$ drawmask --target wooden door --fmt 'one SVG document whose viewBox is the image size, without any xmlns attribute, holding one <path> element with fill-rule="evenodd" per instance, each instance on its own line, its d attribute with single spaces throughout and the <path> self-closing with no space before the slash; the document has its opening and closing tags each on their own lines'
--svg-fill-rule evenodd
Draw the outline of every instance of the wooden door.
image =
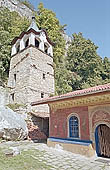
<svg viewBox="0 0 110 170">
<path fill-rule="evenodd" d="M 109 157 L 110 159 L 110 128 L 107 126 L 103 124 L 99 125 L 96 129 L 95 135 L 96 143 L 96 151 L 99 157 L 100 156 L 105 157 Z"/>
</svg>

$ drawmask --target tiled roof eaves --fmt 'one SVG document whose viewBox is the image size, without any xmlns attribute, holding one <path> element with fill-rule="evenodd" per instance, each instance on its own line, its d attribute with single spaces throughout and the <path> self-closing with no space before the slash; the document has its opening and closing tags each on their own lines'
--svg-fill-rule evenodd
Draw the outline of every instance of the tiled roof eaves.
<svg viewBox="0 0 110 170">
<path fill-rule="evenodd" d="M 36 117 L 45 118 L 49 118 L 49 113 L 43 112 L 37 112 L 33 113 L 35 112 L 30 112 L 30 114 L 34 115 Z"/>
<path fill-rule="evenodd" d="M 49 98 L 41 100 L 36 102 L 32 102 L 31 105 L 34 106 L 34 105 L 48 103 L 61 100 L 70 98 L 79 97 L 83 96 L 90 95 L 98 93 L 110 91 L 110 87 L 108 88 L 104 88 L 106 89 L 101 88 L 103 89 L 97 89 L 99 90 L 94 89 L 94 91 L 88 91 L 90 92 L 83 91 L 85 92 L 81 93 L 80 94 L 81 90 L 79 90 L 79 94 L 77 93 L 78 94 L 73 94 L 73 92 L 69 92 L 71 93 L 70 96 L 68 92 L 67 95 L 56 96 Z"/>
<path fill-rule="evenodd" d="M 47 40 L 52 46 L 56 46 L 55 45 L 49 38 L 46 31 L 45 30 L 41 30 L 36 32 L 35 30 L 31 28 L 32 29 L 30 29 L 26 32 L 23 31 L 19 36 L 20 37 L 15 37 L 12 41 L 11 45 L 13 45 L 17 42 L 15 41 L 22 39 L 22 37 L 26 34 L 30 34 L 32 31 L 35 35 L 39 35 L 40 33 L 40 32 L 44 31 L 46 35 Z"/>
</svg>

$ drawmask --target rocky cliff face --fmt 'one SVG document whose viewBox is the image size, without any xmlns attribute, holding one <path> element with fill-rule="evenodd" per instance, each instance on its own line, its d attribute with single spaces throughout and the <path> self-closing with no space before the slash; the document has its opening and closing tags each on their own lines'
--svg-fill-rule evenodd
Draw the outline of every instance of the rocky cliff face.
<svg viewBox="0 0 110 170">
<path fill-rule="evenodd" d="M 9 9 L 10 11 L 14 11 L 18 12 L 20 16 L 24 16 L 30 19 L 32 18 L 32 10 L 30 9 L 19 1 L 20 0 L 0 0 L 0 7 L 5 7 Z"/>
<path fill-rule="evenodd" d="M 66 33 L 63 33 L 64 40 L 66 41 L 66 50 L 67 50 L 72 41 L 72 37 L 67 35 Z M 67 53 L 66 54 L 67 56 Z"/>
<path fill-rule="evenodd" d="M 9 9 L 11 11 L 17 11 L 15 12 L 19 13 L 20 16 L 24 16 L 30 19 L 32 18 L 33 13 L 34 12 L 18 0 L 0 0 L 0 7 L 4 8 L 5 7 Z M 71 44 L 71 39 L 72 41 L 71 37 L 64 33 L 63 32 L 63 36 L 66 41 L 66 50 L 68 48 L 69 44 L 70 42 Z"/>
</svg>

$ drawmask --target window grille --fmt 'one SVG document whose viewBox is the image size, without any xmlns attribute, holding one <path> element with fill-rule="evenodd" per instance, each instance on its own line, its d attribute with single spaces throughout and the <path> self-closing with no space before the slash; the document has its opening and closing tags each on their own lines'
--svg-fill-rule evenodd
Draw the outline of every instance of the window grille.
<svg viewBox="0 0 110 170">
<path fill-rule="evenodd" d="M 71 116 L 69 120 L 69 137 L 78 138 L 79 138 L 79 122 L 77 117 L 75 116 Z"/>
</svg>

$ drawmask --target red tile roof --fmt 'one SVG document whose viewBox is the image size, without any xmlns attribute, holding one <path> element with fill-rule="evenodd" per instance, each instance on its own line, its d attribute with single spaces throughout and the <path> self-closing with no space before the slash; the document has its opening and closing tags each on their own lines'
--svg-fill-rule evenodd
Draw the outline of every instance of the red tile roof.
<svg viewBox="0 0 110 170">
<path fill-rule="evenodd" d="M 49 113 L 45 112 L 31 112 L 31 114 L 37 117 L 44 118 L 49 118 Z"/>
<path fill-rule="evenodd" d="M 55 101 L 66 99 L 75 97 L 80 96 L 84 96 L 90 94 L 88 95 L 98 93 L 106 91 L 110 91 L 110 83 L 107 84 L 101 85 L 99 85 L 94 87 L 86 88 L 88 89 L 79 90 L 67 93 L 59 96 L 55 96 L 47 98 L 45 98 L 41 100 L 34 102 L 31 103 L 32 106 L 41 104 L 48 103 Z"/>
</svg>

